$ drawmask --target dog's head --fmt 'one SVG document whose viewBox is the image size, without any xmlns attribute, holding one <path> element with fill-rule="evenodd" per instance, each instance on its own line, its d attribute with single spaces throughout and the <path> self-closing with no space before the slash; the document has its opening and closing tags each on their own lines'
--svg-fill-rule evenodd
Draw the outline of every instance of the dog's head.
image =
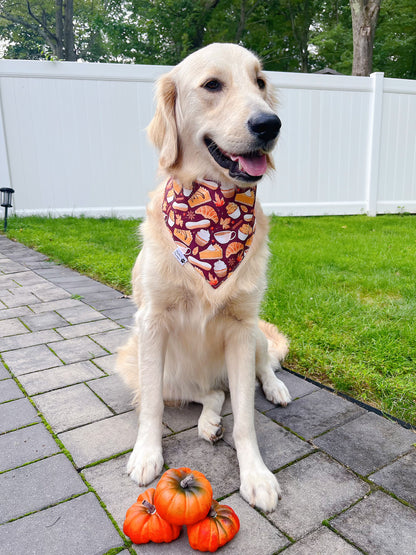
<svg viewBox="0 0 416 555">
<path fill-rule="evenodd" d="M 231 182 L 240 186 L 248 185 L 258 181 L 273 165 L 270 153 L 277 141 L 281 123 L 275 112 L 275 99 L 273 91 L 264 74 L 258 58 L 246 49 L 234 44 L 212 44 L 190 55 L 158 81 L 156 113 L 148 129 L 150 139 L 160 151 L 160 168 L 174 176 L 184 184 L 203 177 L 222 182 Z"/>
</svg>

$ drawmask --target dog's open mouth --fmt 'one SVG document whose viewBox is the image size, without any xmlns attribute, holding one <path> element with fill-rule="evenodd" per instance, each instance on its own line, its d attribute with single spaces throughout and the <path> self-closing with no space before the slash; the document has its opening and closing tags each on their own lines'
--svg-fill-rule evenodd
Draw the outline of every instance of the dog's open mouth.
<svg viewBox="0 0 416 555">
<path fill-rule="evenodd" d="M 228 170 L 231 177 L 237 179 L 245 181 L 257 181 L 267 172 L 267 159 L 266 155 L 263 151 L 259 150 L 252 152 L 241 154 L 233 154 L 223 151 L 215 142 L 208 138 L 205 138 L 204 141 L 211 155 L 220 166 Z"/>
</svg>

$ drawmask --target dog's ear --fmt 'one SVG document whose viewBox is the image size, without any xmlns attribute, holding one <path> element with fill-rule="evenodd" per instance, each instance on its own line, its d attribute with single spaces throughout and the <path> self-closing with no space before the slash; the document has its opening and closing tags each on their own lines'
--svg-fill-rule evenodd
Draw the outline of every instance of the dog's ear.
<svg viewBox="0 0 416 555">
<path fill-rule="evenodd" d="M 172 78 L 169 74 L 161 77 L 157 83 L 156 96 L 157 102 L 155 114 L 147 129 L 149 138 L 155 146 L 159 149 L 160 153 L 159 163 L 162 168 L 167 169 L 173 167 L 179 158 L 179 150 L 177 126 L 175 114 L 176 92 L 176 87 Z"/>
</svg>

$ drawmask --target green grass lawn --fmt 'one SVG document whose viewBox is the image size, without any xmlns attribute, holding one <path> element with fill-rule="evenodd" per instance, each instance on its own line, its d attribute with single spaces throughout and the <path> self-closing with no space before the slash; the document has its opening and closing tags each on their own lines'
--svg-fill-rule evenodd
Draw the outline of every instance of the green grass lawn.
<svg viewBox="0 0 416 555">
<path fill-rule="evenodd" d="M 270 244 L 269 286 L 263 305 L 262 316 L 277 325 L 290 338 L 291 350 L 285 365 L 296 371 L 379 408 L 405 421 L 416 425 L 416 216 L 394 215 L 372 218 L 365 216 L 292 218 L 271 217 Z M 138 251 L 137 227 L 139 221 L 110 219 L 65 218 L 55 219 L 30 217 L 24 218 L 13 217 L 9 221 L 8 235 L 46 254 L 52 259 L 63 263 L 125 292 L 130 293 L 130 272 Z"/>
</svg>

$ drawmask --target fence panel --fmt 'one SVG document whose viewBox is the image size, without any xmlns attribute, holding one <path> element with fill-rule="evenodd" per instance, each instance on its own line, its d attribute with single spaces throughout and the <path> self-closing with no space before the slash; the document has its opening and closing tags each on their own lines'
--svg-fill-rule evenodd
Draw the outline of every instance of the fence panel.
<svg viewBox="0 0 416 555">
<path fill-rule="evenodd" d="M 144 214 L 148 193 L 156 184 L 157 155 L 147 141 L 145 129 L 152 117 L 154 81 L 169 68 L 153 66 L 16 61 L 0 60 L 0 177 L 2 186 L 11 184 L 15 190 L 15 211 L 20 214 L 34 213 L 139 216 Z M 268 72 L 269 78 L 278 89 L 279 111 L 283 124 L 278 146 L 275 152 L 276 171 L 264 179 L 259 188 L 259 196 L 267 212 L 285 215 L 303 215 L 377 213 L 416 210 L 416 82 L 385 78 L 380 73 L 368 77 L 356 77 Z"/>
</svg>

